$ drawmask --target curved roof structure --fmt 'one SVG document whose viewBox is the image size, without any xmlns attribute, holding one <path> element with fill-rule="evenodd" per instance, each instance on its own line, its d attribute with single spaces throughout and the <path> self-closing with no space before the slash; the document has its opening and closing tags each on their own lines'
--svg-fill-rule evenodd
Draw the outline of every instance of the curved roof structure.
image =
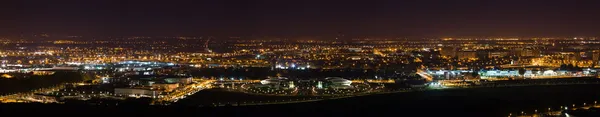
<svg viewBox="0 0 600 117">
<path fill-rule="evenodd" d="M 324 78 L 329 81 L 335 85 L 349 85 L 353 82 L 352 81 L 339 77 L 326 77 L 328 78 Z"/>
<path fill-rule="evenodd" d="M 262 82 L 260 83 L 265 85 L 268 84 L 278 84 L 284 81 L 288 80 L 288 78 L 284 77 L 278 77 L 274 78 L 271 78 L 259 81 Z"/>
</svg>

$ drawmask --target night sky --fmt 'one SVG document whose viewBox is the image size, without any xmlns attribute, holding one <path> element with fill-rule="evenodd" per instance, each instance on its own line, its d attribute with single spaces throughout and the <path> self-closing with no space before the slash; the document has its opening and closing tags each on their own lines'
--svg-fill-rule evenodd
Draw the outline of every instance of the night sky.
<svg viewBox="0 0 600 117">
<path fill-rule="evenodd" d="M 193 36 L 216 35 L 246 36 L 251 35 L 291 36 L 321 36 L 334 35 L 341 33 L 348 35 L 365 36 L 598 36 L 600 32 L 600 1 L 596 0 L 384 0 L 248 0 L 192 0 L 186 1 L 166 0 L 16 0 L 3 1 L 0 6 L 0 35 L 11 35 L 44 32 L 53 34 L 84 35 L 114 35 L 127 36 L 138 35 L 161 36 Z"/>
</svg>

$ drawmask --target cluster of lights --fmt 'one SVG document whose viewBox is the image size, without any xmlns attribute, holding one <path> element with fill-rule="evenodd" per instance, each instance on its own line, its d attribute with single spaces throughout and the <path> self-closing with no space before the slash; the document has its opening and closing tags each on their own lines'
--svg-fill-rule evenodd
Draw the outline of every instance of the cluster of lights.
<svg viewBox="0 0 600 117">
<path fill-rule="evenodd" d="M 287 66 L 286 66 L 279 64 L 275 66 L 275 68 L 280 69 L 291 69 L 304 70 L 309 69 L 311 66 L 310 65 L 300 66 L 297 65 L 292 63 L 289 67 Z"/>
<path fill-rule="evenodd" d="M 227 79 L 230 81 L 234 81 L 237 80 L 241 81 L 244 79 L 242 78 L 241 77 L 236 79 L 235 77 L 231 77 Z M 217 80 L 221 81 L 225 81 L 226 79 L 223 77 L 221 77 Z"/>
</svg>

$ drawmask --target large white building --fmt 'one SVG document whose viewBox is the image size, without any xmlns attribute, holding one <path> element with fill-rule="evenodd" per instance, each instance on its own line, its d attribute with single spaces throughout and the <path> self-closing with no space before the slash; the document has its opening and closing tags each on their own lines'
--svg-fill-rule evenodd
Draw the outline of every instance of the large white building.
<svg viewBox="0 0 600 117">
<path fill-rule="evenodd" d="M 580 77 L 591 76 L 597 71 L 595 70 L 590 69 L 586 69 L 582 71 L 575 71 L 557 70 L 559 71 L 552 70 L 534 71 L 530 70 L 526 70 L 524 74 L 523 73 L 523 77 L 528 78 L 546 78 L 567 77 Z M 508 77 L 521 77 L 521 74 L 518 73 L 518 70 L 492 70 L 483 72 L 481 71 L 479 72 L 482 77 L 480 78 L 487 78 Z"/>
<path fill-rule="evenodd" d="M 271 78 L 263 80 L 260 81 L 261 84 L 266 85 L 278 85 L 283 83 L 288 80 L 288 78 L 282 77 L 278 77 L 276 78 Z"/>
<path fill-rule="evenodd" d="M 351 85 L 352 81 L 338 77 L 326 77 L 328 78 L 324 78 L 333 84 L 334 85 L 344 85 L 348 86 Z"/>
<path fill-rule="evenodd" d="M 158 96 L 160 92 L 148 89 L 138 88 L 115 88 L 114 90 L 114 94 L 122 96 L 127 96 L 134 97 L 138 96 L 147 97 L 154 97 Z"/>
</svg>

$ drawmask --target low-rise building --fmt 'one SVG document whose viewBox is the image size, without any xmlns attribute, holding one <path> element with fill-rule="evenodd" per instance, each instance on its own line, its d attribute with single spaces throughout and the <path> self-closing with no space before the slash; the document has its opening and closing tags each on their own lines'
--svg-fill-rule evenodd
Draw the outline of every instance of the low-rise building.
<svg viewBox="0 0 600 117">
<path fill-rule="evenodd" d="M 179 87 L 180 85 L 176 83 L 154 83 L 153 85 L 152 83 L 152 88 L 154 89 L 163 90 L 167 92 L 170 92 Z"/>
<path fill-rule="evenodd" d="M 476 51 L 466 50 L 465 51 L 461 51 L 457 52 L 457 55 L 458 59 L 473 59 L 477 58 L 477 54 Z"/>
<path fill-rule="evenodd" d="M 159 95 L 161 93 L 159 92 L 151 89 L 145 88 L 115 88 L 114 90 L 114 94 L 121 96 L 140 96 L 155 97 Z"/>
</svg>

